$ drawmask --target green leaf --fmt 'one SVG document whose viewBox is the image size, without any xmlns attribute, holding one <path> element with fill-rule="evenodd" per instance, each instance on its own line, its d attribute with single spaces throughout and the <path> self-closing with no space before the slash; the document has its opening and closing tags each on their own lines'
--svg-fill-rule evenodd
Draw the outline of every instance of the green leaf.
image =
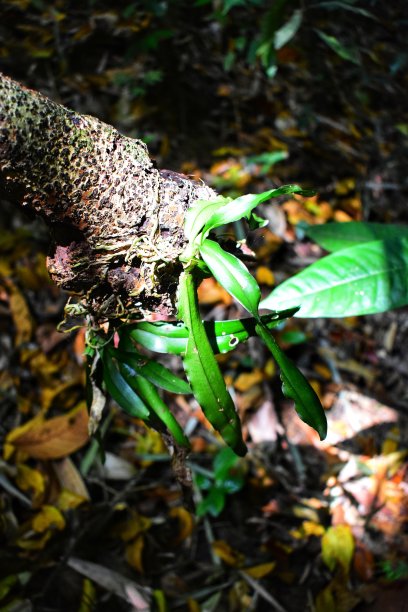
<svg viewBox="0 0 408 612">
<path fill-rule="evenodd" d="M 148 349 L 160 353 L 181 355 L 186 351 L 188 335 L 188 330 L 182 322 L 165 323 L 161 322 L 142 322 L 136 324 L 125 326 L 119 331 L 121 338 L 121 345 L 124 338 L 131 337 L 134 341 Z M 204 321 L 204 327 L 214 353 L 225 353 L 232 350 L 240 343 L 256 335 L 254 317 L 244 319 L 235 319 L 227 321 Z M 260 318 L 269 329 L 276 327 L 281 321 L 291 317 L 297 312 L 298 308 L 294 308 L 283 311 L 264 315 Z M 131 350 L 131 346 L 126 343 L 126 350 Z"/>
<path fill-rule="evenodd" d="M 198 517 L 202 517 L 206 514 L 210 514 L 211 516 L 216 517 L 221 513 L 224 508 L 225 504 L 225 493 L 217 487 L 212 487 L 209 492 L 207 496 L 198 504 L 196 512 Z"/>
<path fill-rule="evenodd" d="M 193 203 L 192 207 L 187 210 L 185 217 L 185 222 L 184 231 L 186 236 L 189 240 L 190 245 L 194 245 L 196 238 L 206 223 L 209 218 L 211 218 L 214 212 L 231 200 L 231 198 L 227 198 L 219 195 L 216 199 L 208 201 L 204 200 L 198 200 Z"/>
<path fill-rule="evenodd" d="M 265 299 L 261 302 L 260 307 L 278 310 L 284 307 L 301 306 L 296 316 L 305 317 L 343 317 L 379 313 L 408 304 L 408 238 L 389 240 L 376 240 L 338 251 L 323 258 L 280 285 Z"/>
<path fill-rule="evenodd" d="M 108 392 L 121 408 L 131 416 L 143 419 L 147 419 L 150 413 L 149 410 L 139 396 L 133 390 L 125 380 L 119 371 L 118 366 L 111 349 L 109 348 L 101 350 L 103 367 L 103 378 Z"/>
<path fill-rule="evenodd" d="M 210 231 L 218 227 L 238 220 L 242 218 L 248 218 L 252 210 L 260 204 L 270 199 L 289 194 L 296 193 L 307 196 L 316 194 L 314 191 L 303 190 L 299 185 L 287 185 L 279 188 L 270 190 L 259 194 L 248 194 L 237 198 L 224 204 L 213 212 L 207 219 L 203 225 L 202 234 L 203 240 Z M 186 233 L 187 237 L 190 234 Z"/>
<path fill-rule="evenodd" d="M 346 248 L 366 242 L 370 242 L 379 239 L 388 239 L 408 237 L 408 226 L 392 224 L 385 224 L 369 222 L 358 222 L 354 221 L 343 223 L 330 223 L 319 225 L 310 226 L 305 230 L 305 234 L 326 250 L 332 252 Z"/>
<path fill-rule="evenodd" d="M 148 349 L 155 352 L 161 353 L 182 354 L 186 349 L 189 332 L 183 322 L 172 323 L 156 322 L 152 323 L 148 322 L 142 322 L 122 328 L 119 332 L 121 338 L 128 334 L 136 342 Z"/>
<path fill-rule="evenodd" d="M 189 332 L 189 336 L 183 362 L 186 373 L 196 399 L 210 423 L 237 455 L 244 456 L 247 450 L 242 438 L 241 425 L 232 400 L 228 392 L 222 375 L 208 339 L 200 316 L 194 277 L 191 272 L 185 272 L 180 276 L 179 295 L 179 315 L 183 320 Z"/>
<path fill-rule="evenodd" d="M 133 370 L 130 366 L 123 362 L 119 362 L 119 366 L 122 374 L 128 383 L 150 408 L 153 414 L 157 417 L 159 421 L 165 425 L 172 435 L 178 445 L 189 448 L 190 444 L 182 429 L 172 413 L 160 396 L 153 384 L 142 375 Z"/>
<path fill-rule="evenodd" d="M 188 394 L 192 393 L 191 389 L 187 382 L 181 379 L 175 375 L 163 365 L 159 363 L 146 358 L 139 360 L 142 356 L 134 352 L 117 350 L 115 353 L 118 360 L 119 361 L 131 367 L 136 373 L 145 378 L 158 387 L 175 394 Z"/>
<path fill-rule="evenodd" d="M 337 55 L 343 59 L 351 62 L 357 65 L 361 64 L 359 53 L 357 48 L 353 47 L 345 47 L 336 37 L 328 35 L 320 30 L 317 29 L 315 30 L 318 35 Z"/>
<path fill-rule="evenodd" d="M 258 307 L 261 296 L 260 289 L 256 281 L 242 262 L 238 258 L 222 249 L 218 243 L 210 240 L 205 240 L 200 248 L 200 254 L 206 264 L 217 281 L 246 309 L 254 316 L 258 317 Z"/>
<path fill-rule="evenodd" d="M 221 489 L 228 494 L 236 493 L 237 491 L 241 490 L 245 482 L 242 467 L 242 463 L 238 457 L 234 454 L 230 448 L 226 447 L 218 452 L 214 459 L 213 463 L 215 479 L 215 486 Z"/>
<path fill-rule="evenodd" d="M 277 50 L 281 49 L 284 46 L 293 38 L 301 25 L 302 19 L 303 14 L 301 10 L 295 10 L 290 19 L 280 28 L 275 32 L 274 37 L 274 48 Z"/>
<path fill-rule="evenodd" d="M 262 324 L 258 324 L 256 329 L 258 334 L 271 352 L 280 369 L 280 374 L 282 382 L 282 390 L 285 396 L 294 400 L 295 404 L 295 408 L 300 418 L 318 432 L 320 439 L 324 439 L 327 434 L 327 423 L 324 410 L 316 393 L 309 383 L 300 371 L 295 365 L 280 348 L 271 334 Z"/>
<path fill-rule="evenodd" d="M 247 157 L 247 162 L 250 164 L 257 164 L 261 165 L 260 173 L 267 173 L 275 164 L 288 158 L 288 152 L 284 150 L 278 150 L 274 151 L 266 152 L 260 154 Z"/>
</svg>

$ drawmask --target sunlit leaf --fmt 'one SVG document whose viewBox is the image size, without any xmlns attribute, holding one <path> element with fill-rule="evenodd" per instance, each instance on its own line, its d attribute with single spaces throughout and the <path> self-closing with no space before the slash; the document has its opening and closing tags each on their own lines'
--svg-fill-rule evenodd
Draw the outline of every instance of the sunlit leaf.
<svg viewBox="0 0 408 612">
<path fill-rule="evenodd" d="M 259 194 L 248 194 L 237 198 L 218 207 L 212 215 L 207 219 L 202 231 L 203 238 L 205 238 L 209 231 L 218 227 L 238 220 L 244 218 L 248 218 L 254 208 L 260 204 L 270 199 L 289 194 L 296 193 L 303 195 L 314 195 L 315 192 L 303 190 L 299 185 L 287 185 L 279 188 L 270 190 Z"/>
<path fill-rule="evenodd" d="M 358 245 L 364 242 L 370 242 L 379 239 L 391 239 L 408 237 L 408 226 L 393 224 L 386 224 L 370 222 L 353 222 L 343 223 L 330 223 L 319 225 L 310 226 L 305 230 L 305 234 L 326 250 L 332 252 Z"/>
<path fill-rule="evenodd" d="M 260 307 L 276 310 L 293 306 L 301 306 L 296 316 L 305 317 L 346 317 L 378 313 L 408 304 L 408 238 L 389 240 L 376 240 L 338 251 L 318 261 L 280 285 L 265 299 L 261 302 Z"/>
<path fill-rule="evenodd" d="M 185 224 L 184 231 L 186 236 L 189 240 L 190 244 L 194 244 L 196 238 L 208 220 L 220 207 L 231 200 L 231 198 L 227 198 L 219 195 L 216 199 L 208 201 L 198 200 L 193 203 L 192 207 L 187 210 L 185 217 Z"/>
<path fill-rule="evenodd" d="M 200 248 L 200 253 L 204 261 L 217 281 L 245 308 L 254 316 L 258 316 L 258 307 L 261 296 L 259 286 L 244 264 L 235 256 L 223 250 L 216 242 L 209 240 L 205 240 Z"/>
</svg>

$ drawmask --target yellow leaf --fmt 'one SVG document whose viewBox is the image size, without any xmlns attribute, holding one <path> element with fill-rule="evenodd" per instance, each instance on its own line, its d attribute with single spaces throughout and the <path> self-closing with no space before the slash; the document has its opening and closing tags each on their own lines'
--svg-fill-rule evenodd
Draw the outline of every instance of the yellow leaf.
<svg viewBox="0 0 408 612">
<path fill-rule="evenodd" d="M 250 576 L 255 579 L 260 579 L 269 574 L 276 566 L 276 562 L 268 562 L 266 563 L 260 564 L 249 568 L 245 568 L 243 571 Z"/>
<path fill-rule="evenodd" d="M 324 562 L 332 572 L 338 564 L 347 576 L 351 562 L 353 557 L 355 545 L 350 526 L 345 524 L 330 527 L 322 537 L 322 557 Z"/>
<path fill-rule="evenodd" d="M 42 413 L 28 422 L 9 433 L 6 439 L 6 445 L 12 445 L 17 451 L 22 451 L 30 457 L 41 459 L 56 459 L 68 455 L 82 447 L 88 440 L 88 415 L 85 403 L 81 402 L 76 408 L 63 415 L 46 420 Z"/>
<path fill-rule="evenodd" d="M 133 511 L 129 519 L 125 520 L 114 528 L 114 535 L 120 538 L 122 541 L 127 542 L 134 539 L 144 532 L 148 530 L 151 526 L 152 522 L 149 518 L 141 515 L 135 511 Z"/>
<path fill-rule="evenodd" d="M 182 542 L 188 537 L 190 536 L 193 531 L 194 527 L 194 520 L 192 514 L 183 507 L 179 506 L 170 509 L 169 514 L 170 518 L 177 518 L 179 525 L 179 530 L 172 543 L 175 547 Z"/>
<path fill-rule="evenodd" d="M 215 540 L 212 545 L 213 552 L 227 564 L 233 567 L 241 567 L 245 559 L 244 555 L 238 551 L 234 549 L 226 542 L 222 540 Z"/>
<path fill-rule="evenodd" d="M 256 280 L 257 280 L 259 284 L 265 284 L 263 285 L 273 286 L 275 282 L 274 274 L 273 273 L 268 267 L 264 266 L 259 266 L 256 271 Z"/>
<path fill-rule="evenodd" d="M 134 540 L 126 547 L 126 559 L 129 565 L 135 569 L 140 573 L 144 573 L 142 556 L 144 547 L 144 538 L 142 534 Z"/>
<path fill-rule="evenodd" d="M 46 531 L 40 537 L 32 538 L 34 537 L 25 538 L 27 537 L 22 537 L 16 540 L 16 545 L 24 550 L 42 550 L 52 536 L 52 531 Z"/>
<path fill-rule="evenodd" d="M 201 284 L 198 289 L 198 296 L 200 303 L 205 304 L 213 304 L 221 302 L 227 306 L 231 305 L 233 301 L 231 295 L 212 278 L 206 278 Z"/>
<path fill-rule="evenodd" d="M 7 288 L 9 295 L 9 305 L 15 328 L 15 346 L 19 346 L 24 343 L 27 343 L 31 338 L 33 330 L 33 321 L 25 299 L 19 290 L 11 281 L 7 281 Z"/>
<path fill-rule="evenodd" d="M 65 528 L 65 520 L 62 514 L 56 507 L 48 505 L 43 505 L 39 513 L 32 519 L 32 528 L 38 533 L 43 533 L 49 529 L 54 528 L 61 530 Z"/>
<path fill-rule="evenodd" d="M 85 502 L 89 501 L 89 497 L 84 497 L 73 492 L 65 489 L 63 489 L 60 493 L 55 503 L 58 508 L 62 511 L 66 511 L 77 507 Z"/>
<path fill-rule="evenodd" d="M 238 376 L 234 383 L 234 387 L 240 392 L 244 392 L 259 383 L 263 381 L 264 377 L 263 372 L 259 369 L 255 368 L 255 369 L 248 373 L 243 373 Z"/>
<path fill-rule="evenodd" d="M 44 476 L 40 471 L 31 468 L 23 464 L 19 464 L 17 467 L 16 483 L 19 488 L 24 491 L 32 491 L 33 495 L 33 501 L 38 503 L 45 491 L 45 480 Z"/>
</svg>

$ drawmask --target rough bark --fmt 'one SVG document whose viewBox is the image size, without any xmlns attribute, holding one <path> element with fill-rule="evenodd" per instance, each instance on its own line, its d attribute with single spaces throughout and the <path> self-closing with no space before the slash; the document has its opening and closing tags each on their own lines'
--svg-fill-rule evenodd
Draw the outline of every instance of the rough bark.
<svg viewBox="0 0 408 612">
<path fill-rule="evenodd" d="M 97 320 L 121 316 L 145 316 L 155 311 L 164 316 L 173 313 L 176 288 L 181 268 L 178 258 L 186 243 L 183 228 L 185 211 L 195 199 L 211 199 L 216 195 L 211 189 L 182 175 L 156 168 L 143 142 L 123 136 L 112 127 L 91 116 L 80 115 L 0 74 L 0 180 L 2 193 L 7 192 L 8 199 L 29 207 L 45 218 L 54 230 L 55 245 L 48 259 L 48 269 L 52 279 L 64 289 L 81 295 L 86 308 Z"/>
</svg>

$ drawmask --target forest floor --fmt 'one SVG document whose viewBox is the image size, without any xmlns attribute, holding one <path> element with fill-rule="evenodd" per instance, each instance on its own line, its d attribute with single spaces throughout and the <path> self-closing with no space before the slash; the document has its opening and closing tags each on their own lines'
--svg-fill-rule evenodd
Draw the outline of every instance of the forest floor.
<svg viewBox="0 0 408 612">
<path fill-rule="evenodd" d="M 336 612 L 405 610 L 408 588 L 408 364 L 405 351 L 408 332 L 407 308 L 373 316 L 335 319 L 293 319 L 277 331 L 277 340 L 313 384 L 327 412 L 329 434 L 322 443 L 282 396 L 276 368 L 255 339 L 219 360 L 239 412 L 250 451 L 244 459 L 231 460 L 190 397 L 165 394 L 165 400 L 187 428 L 194 448 L 187 462 L 194 476 L 193 495 L 198 511 L 187 509 L 165 446 L 158 434 L 121 412 L 112 401 L 106 408 L 102 428 L 104 459 L 95 440 L 88 440 L 84 360 L 85 328 L 58 332 L 67 296 L 50 283 L 44 264 L 50 236 L 42 224 L 12 210 L 5 201 L 0 212 L 0 533 L 0 611 L 129 610 L 249 611 L 258 610 Z M 294 197 L 262 209 L 270 224 L 252 235 L 248 244 L 257 256 L 252 269 L 265 295 L 278 283 L 320 257 L 324 251 L 304 238 L 304 224 L 364 220 L 407 224 L 407 183 L 403 160 L 407 153 L 406 61 L 402 23 L 408 22 L 402 2 L 389 9 L 372 2 L 372 12 L 343 9 L 334 21 L 324 9 L 304 11 L 302 26 L 293 41 L 278 51 L 276 77 L 268 78 L 258 60 L 246 61 L 240 41 L 259 25 L 265 10 L 245 1 L 219 19 L 205 6 L 187 12 L 183 2 L 161 15 L 155 2 L 143 2 L 144 10 L 103 2 L 97 11 L 91 2 L 73 12 L 63 3 L 2 2 L 0 70 L 80 112 L 94 114 L 128 134 L 144 139 L 159 165 L 191 175 L 227 195 L 262 191 L 278 185 L 295 182 L 319 192 L 315 198 Z M 213 280 L 205 280 L 199 294 L 206 319 L 234 318 L 246 315 Z M 313 32 L 324 30 L 338 42 L 337 53 Z M 181 372 L 181 364 L 174 358 L 164 363 Z"/>
</svg>

